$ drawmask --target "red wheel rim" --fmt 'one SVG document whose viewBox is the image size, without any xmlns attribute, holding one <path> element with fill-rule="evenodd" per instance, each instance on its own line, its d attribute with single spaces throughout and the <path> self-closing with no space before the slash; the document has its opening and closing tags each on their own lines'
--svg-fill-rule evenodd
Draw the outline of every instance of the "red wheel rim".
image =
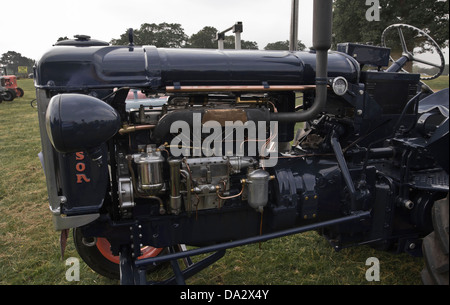
<svg viewBox="0 0 450 305">
<path fill-rule="evenodd" d="M 97 242 L 96 245 L 98 249 L 103 256 L 110 261 L 114 263 L 119 264 L 120 260 L 119 256 L 114 256 L 111 251 L 110 248 L 110 244 L 106 238 L 97 238 Z M 164 249 L 162 248 L 155 248 L 150 246 L 146 246 L 141 248 L 142 255 L 137 260 L 156 256 Z"/>
</svg>

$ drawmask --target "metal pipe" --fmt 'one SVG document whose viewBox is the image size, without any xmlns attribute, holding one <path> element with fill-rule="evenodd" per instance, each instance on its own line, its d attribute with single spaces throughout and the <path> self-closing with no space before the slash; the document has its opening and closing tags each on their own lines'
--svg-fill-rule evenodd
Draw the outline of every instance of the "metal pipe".
<svg viewBox="0 0 450 305">
<path fill-rule="evenodd" d="M 234 195 L 227 196 L 223 196 L 219 194 L 220 188 L 220 186 L 216 186 L 216 194 L 218 197 L 219 198 L 223 200 L 231 199 L 239 196 L 242 195 L 243 192 L 245 187 L 245 179 L 241 180 L 242 184 L 242 187 L 240 192 Z"/>
<path fill-rule="evenodd" d="M 178 93 L 182 92 L 186 93 L 191 92 L 191 93 L 204 92 L 255 92 L 278 91 L 299 91 L 312 90 L 316 89 L 316 85 L 288 85 L 256 86 L 228 85 L 226 86 L 182 86 L 178 87 L 172 86 L 166 86 L 166 92 L 171 93 Z"/>
<path fill-rule="evenodd" d="M 218 42 L 218 49 L 220 50 L 224 50 L 224 44 L 225 34 L 221 32 L 216 34 L 216 39 Z"/>
<path fill-rule="evenodd" d="M 369 149 L 369 154 L 371 158 L 381 159 L 382 158 L 390 158 L 394 157 L 395 153 L 395 151 L 393 147 L 383 147 L 379 148 L 373 148 Z"/>
<path fill-rule="evenodd" d="M 169 194 L 170 200 L 170 212 L 178 215 L 181 210 L 181 205 L 180 182 L 180 171 L 181 159 L 169 159 L 168 163 L 170 167 L 170 196 Z"/>
<path fill-rule="evenodd" d="M 241 48 L 241 34 L 243 31 L 243 27 L 242 22 L 236 22 L 236 23 L 233 27 L 233 33 L 235 33 L 235 48 L 236 50 L 240 50 Z"/>
<path fill-rule="evenodd" d="M 292 0 L 291 13 L 290 37 L 290 44 L 289 49 L 292 53 L 292 51 L 297 51 L 298 47 L 298 15 L 299 5 L 298 0 Z"/>
<path fill-rule="evenodd" d="M 301 233 L 335 225 L 348 222 L 362 220 L 366 218 L 370 218 L 371 211 L 356 211 L 352 215 L 341 217 L 341 218 L 329 220 L 317 223 L 289 229 L 257 236 L 234 241 L 199 248 L 183 252 L 148 258 L 137 260 L 134 262 L 137 267 L 144 267 L 148 265 L 152 265 L 154 263 L 180 259 L 189 256 L 193 256 L 237 247 L 249 244 L 267 241 L 268 240 Z"/>
<path fill-rule="evenodd" d="M 134 126 L 125 126 L 119 130 L 119 134 L 123 135 L 124 134 L 130 133 L 141 130 L 148 130 L 152 129 L 156 127 L 156 125 L 136 125 L 138 126 L 132 125 Z"/>
<path fill-rule="evenodd" d="M 337 133 L 334 129 L 333 129 L 330 141 L 337 160 L 346 185 L 350 194 L 351 200 L 351 206 L 352 210 L 356 208 L 355 204 L 356 204 L 355 196 L 356 192 L 351 175 L 344 157 Z"/>
<path fill-rule="evenodd" d="M 405 56 L 404 56 L 400 58 L 389 67 L 386 71 L 387 72 L 399 72 L 402 68 L 409 60 L 409 58 Z"/>
<path fill-rule="evenodd" d="M 235 35 L 235 48 L 236 50 L 240 50 L 241 48 L 241 34 L 240 32 L 236 32 Z"/>
<path fill-rule="evenodd" d="M 313 46 L 316 51 L 316 96 L 313 105 L 308 109 L 304 111 L 291 113 L 271 113 L 270 118 L 271 121 L 287 122 L 296 122 L 307 121 L 316 117 L 321 112 L 325 105 L 327 100 L 328 52 L 331 46 L 332 14 L 332 0 L 314 0 L 313 25 Z"/>
</svg>

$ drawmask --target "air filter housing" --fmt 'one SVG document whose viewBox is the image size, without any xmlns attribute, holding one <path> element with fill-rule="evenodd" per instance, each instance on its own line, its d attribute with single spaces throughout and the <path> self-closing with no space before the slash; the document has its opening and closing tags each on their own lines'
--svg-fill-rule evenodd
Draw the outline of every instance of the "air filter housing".
<svg viewBox="0 0 450 305">
<path fill-rule="evenodd" d="M 117 133 L 121 126 L 120 117 L 116 110 L 106 103 L 99 99 L 94 97 L 81 94 L 60 94 L 55 96 L 50 101 L 46 113 L 46 126 L 47 134 L 53 146 L 58 152 L 65 153 L 96 150 L 100 145 L 108 140 Z"/>
</svg>

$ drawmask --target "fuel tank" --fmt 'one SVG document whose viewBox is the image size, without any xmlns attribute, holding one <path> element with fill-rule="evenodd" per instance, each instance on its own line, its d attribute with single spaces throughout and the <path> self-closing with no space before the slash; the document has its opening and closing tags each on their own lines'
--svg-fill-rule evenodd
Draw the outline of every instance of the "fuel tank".
<svg viewBox="0 0 450 305">
<path fill-rule="evenodd" d="M 36 75 L 35 84 L 37 88 L 65 91 L 79 90 L 97 88 L 112 88 L 126 86 L 140 87 L 163 91 L 166 86 L 192 86 L 199 85 L 204 86 L 213 85 L 217 86 L 236 85 L 304 85 L 314 84 L 315 78 L 316 56 L 314 51 L 304 52 L 245 50 L 187 49 L 176 49 L 158 48 L 151 46 L 130 47 L 126 46 L 62 46 L 55 46 L 42 56 L 35 69 Z M 355 83 L 359 81 L 359 64 L 352 58 L 344 53 L 330 52 L 328 60 L 328 77 L 344 76 L 348 82 Z"/>
</svg>

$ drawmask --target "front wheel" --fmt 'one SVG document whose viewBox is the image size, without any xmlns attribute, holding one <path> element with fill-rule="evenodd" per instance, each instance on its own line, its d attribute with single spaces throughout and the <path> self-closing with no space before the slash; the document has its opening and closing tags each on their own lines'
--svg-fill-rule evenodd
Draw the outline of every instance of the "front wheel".
<svg viewBox="0 0 450 305">
<path fill-rule="evenodd" d="M 73 230 L 73 234 L 75 246 L 78 253 L 85 263 L 93 270 L 99 274 L 108 278 L 116 280 L 120 280 L 119 256 L 114 256 L 110 249 L 110 244 L 106 238 L 85 238 L 82 233 L 81 229 L 77 228 Z M 157 248 L 146 246 L 141 249 L 142 255 L 138 259 L 153 257 L 163 253 L 164 248 Z M 148 270 L 152 272 L 152 269 Z"/>
<path fill-rule="evenodd" d="M 16 96 L 14 91 L 8 90 L 3 92 L 3 100 L 6 101 L 13 101 Z"/>
<path fill-rule="evenodd" d="M 17 93 L 17 97 L 23 97 L 24 95 L 24 90 L 22 88 L 18 87 L 19 88 L 16 88 Z"/>
<path fill-rule="evenodd" d="M 449 285 L 449 196 L 446 198 L 435 202 L 432 209 L 432 218 L 434 231 L 425 237 L 423 241 L 422 247 L 425 263 L 425 267 L 421 274 L 422 282 L 427 285 Z"/>
</svg>

